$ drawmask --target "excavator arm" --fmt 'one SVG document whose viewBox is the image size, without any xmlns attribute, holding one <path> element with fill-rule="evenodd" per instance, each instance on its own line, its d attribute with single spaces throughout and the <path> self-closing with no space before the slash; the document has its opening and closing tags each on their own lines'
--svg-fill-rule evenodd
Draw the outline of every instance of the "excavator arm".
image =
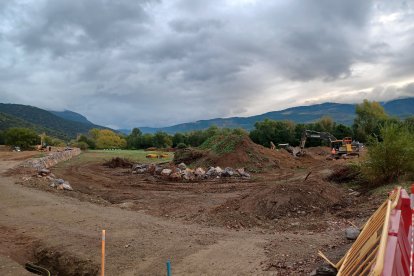
<svg viewBox="0 0 414 276">
<path fill-rule="evenodd" d="M 305 146 L 307 138 L 315 138 L 325 140 L 330 142 L 331 143 L 338 140 L 331 134 L 327 132 L 319 132 L 311 130 L 304 130 L 302 134 L 302 135 L 300 143 L 300 154 L 303 154 L 303 150 Z"/>
</svg>

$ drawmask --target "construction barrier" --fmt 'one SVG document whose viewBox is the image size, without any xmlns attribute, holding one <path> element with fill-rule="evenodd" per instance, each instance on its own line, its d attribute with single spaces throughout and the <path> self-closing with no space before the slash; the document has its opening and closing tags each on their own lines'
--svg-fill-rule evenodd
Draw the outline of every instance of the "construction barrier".
<svg viewBox="0 0 414 276">
<path fill-rule="evenodd" d="M 364 275 L 387 276 L 413 275 L 412 254 L 412 222 L 413 213 L 410 204 L 410 198 L 407 192 L 399 187 L 393 190 L 387 199 L 366 222 L 359 236 L 345 255 L 337 264 L 332 263 L 319 251 L 319 255 L 327 261 L 338 270 L 338 276 Z"/>
</svg>

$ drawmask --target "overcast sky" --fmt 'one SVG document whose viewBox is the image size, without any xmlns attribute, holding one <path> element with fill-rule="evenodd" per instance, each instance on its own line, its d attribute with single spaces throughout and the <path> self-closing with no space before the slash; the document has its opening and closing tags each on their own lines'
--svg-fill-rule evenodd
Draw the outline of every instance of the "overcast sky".
<svg viewBox="0 0 414 276">
<path fill-rule="evenodd" d="M 247 0 L 166 0 L 162 1 L 104 0 L 0 0 L 0 102 L 26 104 L 53 110 L 72 110 L 82 114 L 95 123 L 116 128 L 128 128 L 138 126 L 162 126 L 208 118 L 253 115 L 294 106 L 330 101 L 347 103 L 360 101 L 365 98 L 373 100 L 389 100 L 399 97 L 414 96 L 414 1 L 320 0 L 283 1 Z"/>
</svg>

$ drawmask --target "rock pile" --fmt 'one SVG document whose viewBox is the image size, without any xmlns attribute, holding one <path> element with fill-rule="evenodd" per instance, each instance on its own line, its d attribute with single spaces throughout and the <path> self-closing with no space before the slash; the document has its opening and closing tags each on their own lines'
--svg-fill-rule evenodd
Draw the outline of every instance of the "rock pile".
<svg viewBox="0 0 414 276">
<path fill-rule="evenodd" d="M 42 178 L 44 178 L 51 181 L 50 187 L 55 188 L 59 190 L 66 190 L 73 191 L 73 189 L 68 181 L 66 181 L 62 179 L 56 178 L 56 177 L 50 170 L 46 169 L 42 169 L 38 172 L 37 177 Z"/>
<path fill-rule="evenodd" d="M 69 149 L 64 151 L 58 152 L 53 152 L 44 157 L 31 159 L 21 164 L 20 166 L 24 167 L 33 168 L 37 170 L 38 171 L 49 168 L 53 166 L 62 161 L 65 161 L 70 159 L 75 156 L 79 155 L 82 151 L 78 148 L 71 148 L 69 151 Z"/>
<path fill-rule="evenodd" d="M 181 163 L 175 167 L 171 167 L 169 166 L 165 167 L 155 164 L 134 164 L 132 167 L 132 174 L 143 174 L 148 173 L 155 176 L 158 176 L 164 179 L 176 181 L 193 181 L 198 180 L 218 178 L 235 177 L 239 177 L 247 179 L 250 178 L 250 174 L 245 171 L 244 168 L 235 169 L 228 167 L 224 169 L 220 168 L 219 166 L 215 167 L 210 167 L 206 170 L 200 167 L 193 169 L 187 167 L 185 163 Z"/>
</svg>

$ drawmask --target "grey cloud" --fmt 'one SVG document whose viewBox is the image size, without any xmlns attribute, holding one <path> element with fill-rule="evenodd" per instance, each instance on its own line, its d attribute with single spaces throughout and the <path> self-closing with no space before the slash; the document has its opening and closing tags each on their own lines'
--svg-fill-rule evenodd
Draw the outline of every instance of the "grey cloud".
<svg viewBox="0 0 414 276">
<path fill-rule="evenodd" d="M 0 4 L 0 79 L 0 95 L 9 100 L 53 109 L 66 108 L 81 112 L 97 123 L 124 127 L 143 126 L 159 126 L 214 117 L 243 115 L 274 110 L 302 103 L 309 98 L 340 99 L 330 91 L 354 92 L 355 99 L 364 96 L 357 91 L 382 97 L 410 95 L 412 88 L 402 88 L 390 83 L 413 77 L 412 30 L 400 30 L 401 34 L 396 40 L 392 31 L 376 21 L 379 15 L 400 12 L 406 26 L 413 22 L 409 6 L 391 5 L 384 1 L 301 1 L 297 0 L 244 2 L 240 1 L 199 1 L 187 0 L 155 1 L 99 0 L 33 1 L 9 1 L 7 5 Z M 377 65 L 389 74 L 360 80 L 353 73 L 353 65 L 362 64 Z M 33 94 L 43 95 L 47 101 L 36 98 Z"/>
<path fill-rule="evenodd" d="M 125 43 L 131 37 L 135 38 L 140 36 L 145 30 L 145 25 L 150 19 L 142 5 L 148 1 L 137 2 L 124 0 L 112 1 L 98 0 L 84 1 L 80 0 L 66 1 L 54 1 L 50 0 L 45 2 L 38 7 L 27 11 L 29 20 L 24 20 L 20 24 L 19 31 L 16 36 L 16 40 L 28 50 L 48 50 L 56 55 L 61 55 L 75 51 L 87 51 L 94 47 L 101 48 Z"/>
<path fill-rule="evenodd" d="M 219 20 L 207 19 L 205 20 L 187 21 L 180 19 L 175 19 L 169 23 L 170 27 L 177 32 L 190 32 L 188 33 L 198 32 L 202 30 L 219 28 L 222 24 Z"/>
</svg>

